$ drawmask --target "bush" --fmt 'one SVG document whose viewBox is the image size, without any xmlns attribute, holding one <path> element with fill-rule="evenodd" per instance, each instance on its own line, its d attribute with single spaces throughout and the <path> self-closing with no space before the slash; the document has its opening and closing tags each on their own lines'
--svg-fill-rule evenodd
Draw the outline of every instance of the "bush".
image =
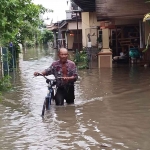
<svg viewBox="0 0 150 150">
<path fill-rule="evenodd" d="M 1 78 L 3 79 L 0 79 L 0 91 L 6 91 L 10 89 L 11 87 L 10 79 L 11 77 L 7 75 Z"/>
<path fill-rule="evenodd" d="M 2 91 L 9 91 L 7 90 L 11 89 L 12 85 L 11 87 L 10 79 L 11 77 L 7 75 L 7 76 L 2 77 L 2 79 L 0 79 L 0 100 L 2 100 Z"/>
<path fill-rule="evenodd" d="M 87 52 L 84 50 L 79 52 L 77 51 L 74 58 L 75 65 L 76 64 L 78 68 L 79 69 L 88 69 L 89 68 L 88 65 L 89 62 Z"/>
</svg>

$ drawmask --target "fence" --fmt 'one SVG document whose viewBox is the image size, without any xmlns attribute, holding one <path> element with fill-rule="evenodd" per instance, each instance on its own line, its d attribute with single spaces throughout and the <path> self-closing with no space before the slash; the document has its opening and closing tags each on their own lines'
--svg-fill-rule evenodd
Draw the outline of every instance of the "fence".
<svg viewBox="0 0 150 150">
<path fill-rule="evenodd" d="M 14 70 L 16 67 L 16 52 L 14 48 L 12 47 L 6 48 L 8 47 L 1 47 L 0 50 L 1 63 L 0 68 L 1 66 L 0 70 L 1 68 L 1 75 L 3 76 L 7 74 L 8 76 L 9 74 L 9 72 L 14 71 Z"/>
</svg>

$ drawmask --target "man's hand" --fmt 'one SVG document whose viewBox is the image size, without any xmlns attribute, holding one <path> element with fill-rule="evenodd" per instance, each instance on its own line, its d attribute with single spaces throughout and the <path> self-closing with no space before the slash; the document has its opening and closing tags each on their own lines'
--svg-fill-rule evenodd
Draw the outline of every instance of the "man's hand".
<svg viewBox="0 0 150 150">
<path fill-rule="evenodd" d="M 74 76 L 70 76 L 72 77 L 63 77 L 63 80 L 68 81 L 69 80 L 73 80 L 74 78 Z"/>
<path fill-rule="evenodd" d="M 34 72 L 34 76 L 39 76 L 40 73 L 38 72 Z"/>
<path fill-rule="evenodd" d="M 44 71 L 40 73 L 38 72 L 34 72 L 34 76 L 46 76 L 46 75 L 45 71 Z"/>
</svg>

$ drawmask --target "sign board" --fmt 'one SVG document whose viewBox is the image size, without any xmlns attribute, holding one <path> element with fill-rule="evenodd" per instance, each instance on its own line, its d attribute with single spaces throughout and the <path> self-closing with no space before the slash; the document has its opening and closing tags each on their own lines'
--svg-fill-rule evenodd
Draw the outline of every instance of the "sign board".
<svg viewBox="0 0 150 150">
<path fill-rule="evenodd" d="M 100 24 L 100 29 L 107 29 L 105 28 L 114 29 L 115 27 L 115 21 L 108 21 L 110 22 L 106 21 L 101 21 Z"/>
</svg>

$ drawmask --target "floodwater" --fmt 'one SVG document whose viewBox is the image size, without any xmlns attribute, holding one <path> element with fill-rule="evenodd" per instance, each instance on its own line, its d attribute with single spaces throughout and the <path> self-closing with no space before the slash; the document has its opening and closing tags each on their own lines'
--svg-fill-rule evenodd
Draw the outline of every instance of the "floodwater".
<svg viewBox="0 0 150 150">
<path fill-rule="evenodd" d="M 44 120 L 41 116 L 42 105 L 47 92 L 47 86 L 43 77 L 33 77 L 33 71 L 41 71 L 49 66 L 56 58 L 55 50 L 49 49 L 38 48 L 24 51 L 20 56 L 19 66 L 18 66 L 17 70 L 12 73 L 12 78 L 13 90 L 4 94 L 4 98 L 0 105 L 0 149 L 3 150 L 127 150 L 150 150 L 150 140 L 149 142 L 150 133 L 150 68 L 137 65 L 114 65 L 112 69 L 108 68 L 98 69 L 96 62 L 92 64 L 90 69 L 86 70 L 79 70 L 79 78 L 75 86 L 75 96 L 76 94 L 75 104 L 70 106 L 55 106 L 53 103 L 50 110 L 46 112 Z"/>
</svg>

